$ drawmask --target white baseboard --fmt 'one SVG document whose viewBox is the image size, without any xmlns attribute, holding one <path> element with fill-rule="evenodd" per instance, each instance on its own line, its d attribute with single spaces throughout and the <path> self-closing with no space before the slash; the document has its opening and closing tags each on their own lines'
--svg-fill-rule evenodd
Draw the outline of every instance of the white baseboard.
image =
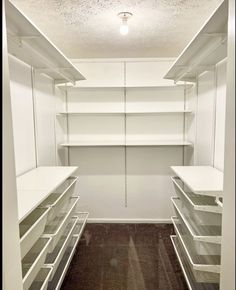
<svg viewBox="0 0 236 290">
<path fill-rule="evenodd" d="M 168 224 L 172 224 L 172 223 L 171 219 L 128 219 L 110 218 L 88 218 L 87 222 L 90 223 L 144 223 L 151 224 L 151 223 L 155 224 L 159 223 Z"/>
</svg>

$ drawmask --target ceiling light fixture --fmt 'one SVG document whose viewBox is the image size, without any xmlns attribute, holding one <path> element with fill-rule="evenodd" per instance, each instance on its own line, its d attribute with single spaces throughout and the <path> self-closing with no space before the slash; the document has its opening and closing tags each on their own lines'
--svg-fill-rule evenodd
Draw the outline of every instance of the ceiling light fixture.
<svg viewBox="0 0 236 290">
<path fill-rule="evenodd" d="M 127 24 L 128 19 L 132 17 L 133 14 L 129 12 L 120 12 L 118 15 L 118 16 L 122 21 L 120 28 L 120 33 L 123 35 L 127 35 L 129 31 L 128 22 Z"/>
</svg>

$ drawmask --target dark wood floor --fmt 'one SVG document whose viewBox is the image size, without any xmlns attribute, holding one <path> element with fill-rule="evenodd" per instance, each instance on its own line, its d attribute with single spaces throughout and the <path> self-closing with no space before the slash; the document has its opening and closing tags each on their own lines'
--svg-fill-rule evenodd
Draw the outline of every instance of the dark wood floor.
<svg viewBox="0 0 236 290">
<path fill-rule="evenodd" d="M 169 237 L 174 231 L 172 225 L 166 224 L 87 224 L 82 238 L 78 246 L 64 282 L 61 289 L 64 290 L 188 290 Z"/>
</svg>

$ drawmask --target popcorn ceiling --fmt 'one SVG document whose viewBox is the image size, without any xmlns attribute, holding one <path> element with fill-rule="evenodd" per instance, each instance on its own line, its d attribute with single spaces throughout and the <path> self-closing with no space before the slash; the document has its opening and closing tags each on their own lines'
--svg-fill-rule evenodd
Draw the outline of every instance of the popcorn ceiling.
<svg viewBox="0 0 236 290">
<path fill-rule="evenodd" d="M 109 58 L 118 57 L 175 57 L 180 53 L 212 13 L 223 0 L 110 0 L 12 0 L 12 2 L 34 22 L 69 58 L 94 58 L 105 57 Z M 130 32 L 126 37 L 119 35 L 119 30 L 120 20 L 117 16 L 118 12 L 127 11 L 133 13 L 133 17 L 128 21 Z"/>
</svg>

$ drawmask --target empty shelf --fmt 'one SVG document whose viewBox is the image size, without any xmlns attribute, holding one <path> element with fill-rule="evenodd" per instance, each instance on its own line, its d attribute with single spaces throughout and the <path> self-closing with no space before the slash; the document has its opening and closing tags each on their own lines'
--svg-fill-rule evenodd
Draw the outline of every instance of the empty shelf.
<svg viewBox="0 0 236 290">
<path fill-rule="evenodd" d="M 195 82 L 197 75 L 207 70 L 212 70 L 212 68 L 215 64 L 224 59 L 227 55 L 227 16 L 228 14 L 227 1 L 223 1 L 203 27 L 192 40 L 178 58 L 164 77 L 166 79 L 170 79 L 176 81 L 186 81 Z"/>
<path fill-rule="evenodd" d="M 170 140 L 166 141 L 152 140 L 133 140 L 131 141 L 126 141 L 126 143 L 123 141 L 86 141 L 72 142 L 68 142 L 60 144 L 61 146 L 68 147 L 75 147 L 104 146 L 189 146 L 193 144 L 187 141 L 174 141 Z"/>
<path fill-rule="evenodd" d="M 142 111 L 118 112 L 79 112 L 60 112 L 56 115 L 78 115 L 82 116 L 97 115 L 125 115 L 123 114 L 130 115 L 149 115 L 168 114 L 175 114 L 188 113 L 192 113 L 192 111 L 190 110 L 173 110 L 167 111 L 167 110 L 165 111 Z"/>
<path fill-rule="evenodd" d="M 59 51 L 53 43 L 20 11 L 11 3 L 7 0 L 6 5 L 6 18 L 8 30 L 8 47 L 9 53 L 26 63 L 34 67 L 38 72 L 46 74 L 56 80 L 57 83 L 63 83 L 68 82 L 75 84 L 76 81 L 86 79 L 63 53 Z"/>
<path fill-rule="evenodd" d="M 191 191 L 195 193 L 200 195 L 217 196 L 222 196 L 223 194 L 223 172 L 220 171 L 210 166 L 171 166 L 171 168 L 180 179 L 188 186 Z"/>
<path fill-rule="evenodd" d="M 57 87 L 64 91 L 74 90 L 91 89 L 125 89 L 123 88 L 129 89 L 133 89 L 140 88 L 144 89 L 146 88 L 165 89 L 169 90 L 170 89 L 182 89 L 186 87 L 190 87 L 193 85 L 191 84 L 176 84 L 172 85 L 152 86 L 121 86 L 123 85 L 117 86 L 108 86 L 110 85 L 104 86 L 93 86 L 85 85 L 82 83 L 76 83 L 76 85 L 74 86 L 66 84 L 59 84 Z"/>
<path fill-rule="evenodd" d="M 182 270 L 189 289 L 190 290 L 219 290 L 219 285 L 214 283 L 197 283 L 192 272 L 190 268 L 189 269 L 189 264 L 187 258 L 184 254 L 177 236 L 171 236 L 171 240 L 178 259 Z"/>
</svg>

